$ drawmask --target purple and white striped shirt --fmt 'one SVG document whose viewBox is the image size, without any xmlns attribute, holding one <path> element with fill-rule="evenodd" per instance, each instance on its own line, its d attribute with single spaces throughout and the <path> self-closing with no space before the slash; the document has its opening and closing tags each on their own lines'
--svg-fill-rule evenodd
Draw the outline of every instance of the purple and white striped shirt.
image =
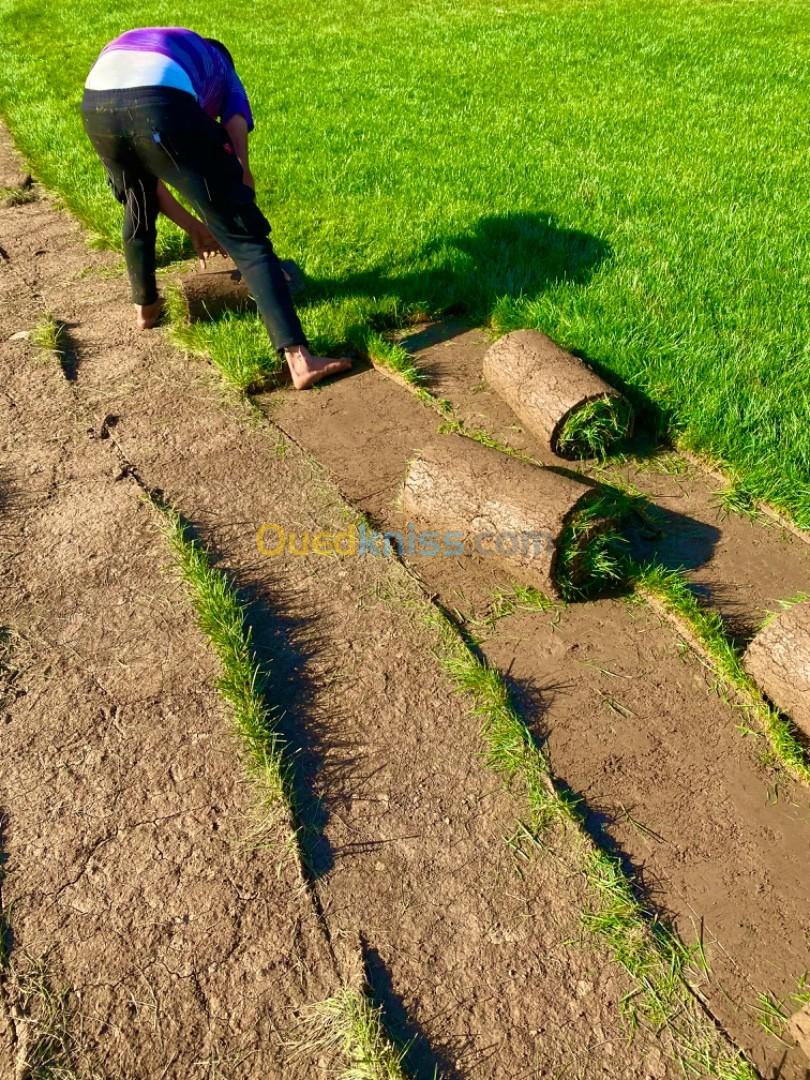
<svg viewBox="0 0 810 1080">
<path fill-rule="evenodd" d="M 123 34 L 105 46 L 85 85 L 92 89 L 118 89 L 140 85 L 169 85 L 192 92 L 200 105 L 209 116 L 220 119 L 224 123 L 236 114 L 244 116 L 250 131 L 254 126 L 252 112 L 244 86 L 227 59 L 219 49 L 191 30 L 177 27 L 134 29 Z M 167 62 L 163 67 L 150 61 L 165 57 Z M 149 73 L 142 75 L 148 82 L 138 82 L 140 72 Z"/>
</svg>

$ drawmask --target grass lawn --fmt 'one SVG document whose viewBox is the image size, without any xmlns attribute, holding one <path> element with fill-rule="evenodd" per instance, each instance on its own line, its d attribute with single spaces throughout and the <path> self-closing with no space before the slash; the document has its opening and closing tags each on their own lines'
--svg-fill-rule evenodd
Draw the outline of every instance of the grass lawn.
<svg viewBox="0 0 810 1080">
<path fill-rule="evenodd" d="M 683 436 L 688 446 L 724 461 L 752 493 L 784 508 L 810 529 L 810 207 L 807 196 L 810 9 L 805 0 L 460 0 L 451 3 L 414 0 L 261 1 L 239 8 L 182 0 L 174 4 L 75 0 L 70 4 L 0 1 L 0 108 L 37 172 L 106 242 L 117 244 L 120 209 L 109 194 L 77 116 L 83 79 L 102 44 L 135 25 L 182 24 L 223 39 L 231 48 L 255 106 L 254 172 L 280 255 L 299 259 L 313 283 L 301 314 L 316 346 L 332 350 L 375 329 L 405 323 L 410 313 L 464 304 L 473 320 L 500 328 L 537 327 L 588 357 L 646 408 L 646 421 Z M 254 319 L 205 328 L 208 345 L 221 359 L 272 363 L 267 342 Z M 165 229 L 163 258 L 179 254 L 179 236 Z"/>
</svg>

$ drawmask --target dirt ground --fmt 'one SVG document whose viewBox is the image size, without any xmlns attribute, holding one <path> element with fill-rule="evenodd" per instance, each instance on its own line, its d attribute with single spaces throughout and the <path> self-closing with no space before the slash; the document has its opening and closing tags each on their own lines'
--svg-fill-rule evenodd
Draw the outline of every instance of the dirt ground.
<svg viewBox="0 0 810 1080">
<path fill-rule="evenodd" d="M 764 1034 L 758 1022 L 757 995 L 766 991 L 787 999 L 810 966 L 810 914 L 807 902 L 806 854 L 810 846 L 810 791 L 763 764 L 763 740 L 743 733 L 746 718 L 721 693 L 701 661 L 683 648 L 671 627 L 648 608 L 617 599 L 574 605 L 548 613 L 516 613 L 488 628 L 480 622 L 495 589 L 509 584 L 490 563 L 415 557 L 410 561 L 428 589 L 482 634 L 484 654 L 506 675 L 548 749 L 555 774 L 585 800 L 592 830 L 634 869 L 655 905 L 672 916 L 685 940 L 703 940 L 712 971 L 703 991 L 715 1016 L 769 1077 L 806 1077 L 808 1064 L 800 1052 Z M 277 391 L 262 401 L 270 417 L 321 460 L 345 496 L 384 529 L 402 529 L 404 519 L 395 502 L 412 451 L 437 437 L 439 417 L 396 382 L 369 368 L 306 396 Z M 778 599 L 810 586 L 810 546 L 769 522 L 757 523 L 720 513 L 711 480 L 686 464 L 675 477 L 635 468 L 632 479 L 657 500 L 664 534 L 657 541 L 637 541 L 668 566 L 689 565 L 690 576 L 740 629 L 753 628 Z M 480 383 L 480 366 L 487 339 L 479 332 L 464 332 L 417 353 L 438 395 L 449 398 L 468 422 L 539 456 L 538 451 Z"/>
<path fill-rule="evenodd" d="M 43 200 L 0 211 L 0 339 L 4 376 L 0 400 L 3 450 L 0 558 L 4 660 L 2 911 L 11 928 L 10 964 L 0 982 L 0 1075 L 19 1078 L 28 1024 L 20 983 L 40 960 L 52 988 L 69 988 L 63 1041 L 76 1075 L 145 1078 L 322 1075 L 319 1061 L 291 1063 L 288 1047 L 301 1006 L 333 992 L 342 974 L 341 955 L 360 943 L 373 994 L 395 1034 L 414 1041 L 409 1060 L 414 1074 L 476 1077 L 674 1078 L 665 1036 L 641 1030 L 631 1042 L 615 1007 L 630 983 L 579 930 L 585 884 L 552 858 L 519 864 L 505 842 L 523 808 L 483 765 L 476 718 L 450 689 L 432 654 L 430 637 L 395 598 L 414 588 L 403 567 L 387 559 L 259 558 L 254 534 L 265 520 L 317 529 L 345 527 L 348 511 L 331 483 L 294 443 L 247 407 L 223 395 L 210 369 L 173 351 L 164 332 L 137 335 L 117 259 L 88 251 L 76 224 Z M 313 888 L 305 891 L 282 834 L 253 843 L 255 794 L 243 777 L 238 746 L 215 689 L 216 670 L 179 584 L 168 570 L 168 552 L 140 486 L 160 491 L 187 517 L 246 598 L 260 656 L 272 665 L 271 694 L 284 710 L 283 726 L 299 754 L 298 769 L 310 793 Z M 24 336 L 47 312 L 68 325 L 63 360 L 40 354 Z M 387 478 L 367 461 L 368 484 Z"/>
</svg>

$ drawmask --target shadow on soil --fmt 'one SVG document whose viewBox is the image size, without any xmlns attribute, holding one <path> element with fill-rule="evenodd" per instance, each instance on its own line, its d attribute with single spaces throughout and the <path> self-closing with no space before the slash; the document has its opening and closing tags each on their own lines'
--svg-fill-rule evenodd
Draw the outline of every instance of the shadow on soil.
<svg viewBox="0 0 810 1080">
<path fill-rule="evenodd" d="M 79 359 L 79 348 L 71 332 L 77 325 L 61 320 L 56 320 L 54 337 L 55 343 L 52 351 L 58 362 L 64 378 L 70 383 L 75 382 L 78 373 Z"/>
<path fill-rule="evenodd" d="M 246 585 L 239 590 L 247 605 L 247 622 L 251 630 L 254 649 L 262 669 L 269 672 L 267 703 L 279 717 L 277 725 L 288 747 L 297 820 L 301 827 L 300 846 L 309 879 L 315 880 L 329 871 L 333 863 L 333 855 L 325 833 L 327 812 L 315 789 L 315 780 L 323 766 L 317 733 L 313 729 L 314 687 L 306 671 L 318 646 L 313 637 L 314 623 L 310 620 L 268 607 L 258 586 Z"/>
<path fill-rule="evenodd" d="M 401 997 L 395 992 L 388 968 L 378 952 L 362 940 L 361 945 L 366 976 L 373 1004 L 381 1008 L 383 1025 L 398 1046 L 406 1048 L 404 1063 L 409 1076 L 416 1080 L 435 1080 L 438 1076 L 444 1080 L 457 1080 L 459 1075 L 445 1055 L 431 1047 L 421 1027 L 410 1018 Z"/>
<path fill-rule="evenodd" d="M 673 511 L 653 503 L 649 502 L 645 505 L 643 517 L 634 514 L 623 531 L 627 542 L 626 554 L 639 563 L 655 562 L 668 570 L 694 570 L 709 562 L 716 547 L 722 536 L 721 530 L 710 523 Z"/>
<path fill-rule="evenodd" d="M 3 892 L 3 884 L 5 873 L 5 868 L 8 858 L 6 847 L 7 816 L 1 807 L 0 810 L 0 971 L 4 967 L 13 949 L 14 944 L 13 933 L 4 903 Z"/>
</svg>

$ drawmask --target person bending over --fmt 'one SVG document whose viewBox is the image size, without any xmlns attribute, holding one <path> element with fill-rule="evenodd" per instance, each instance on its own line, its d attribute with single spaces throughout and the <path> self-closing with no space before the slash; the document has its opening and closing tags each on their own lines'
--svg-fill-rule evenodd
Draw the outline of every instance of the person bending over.
<svg viewBox="0 0 810 1080">
<path fill-rule="evenodd" d="M 85 131 L 105 167 L 115 195 L 125 208 L 123 231 L 124 252 L 140 329 L 155 327 L 162 309 L 155 278 L 156 218 L 162 212 L 188 233 L 203 263 L 209 255 L 227 251 L 243 275 L 275 348 L 284 354 L 295 387 L 303 390 L 326 376 L 348 369 L 351 362 L 313 356 L 292 302 L 286 277 L 269 239 L 270 227 L 257 205 L 248 157 L 248 133 L 254 128 L 250 104 L 227 47 L 190 30 L 176 27 L 134 29 L 123 34 L 104 47 L 86 81 L 82 109 Z M 188 213 L 169 192 L 167 185 L 179 192 L 195 210 L 199 219 Z"/>
</svg>

